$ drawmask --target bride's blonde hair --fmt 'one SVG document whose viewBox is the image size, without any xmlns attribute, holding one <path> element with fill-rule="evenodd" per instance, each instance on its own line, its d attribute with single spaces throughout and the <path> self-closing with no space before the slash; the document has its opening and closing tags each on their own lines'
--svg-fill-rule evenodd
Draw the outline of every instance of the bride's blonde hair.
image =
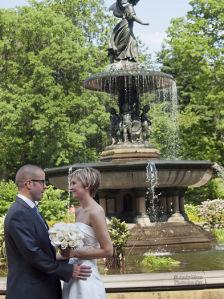
<svg viewBox="0 0 224 299">
<path fill-rule="evenodd" d="M 83 168 L 75 170 L 71 175 L 69 179 L 71 180 L 71 179 L 75 177 L 76 178 L 82 183 L 83 187 L 88 187 L 89 189 L 90 195 L 93 196 L 95 195 L 98 188 L 100 184 L 101 178 L 100 172 L 97 170 L 92 168 L 86 167 L 87 168 Z"/>
</svg>

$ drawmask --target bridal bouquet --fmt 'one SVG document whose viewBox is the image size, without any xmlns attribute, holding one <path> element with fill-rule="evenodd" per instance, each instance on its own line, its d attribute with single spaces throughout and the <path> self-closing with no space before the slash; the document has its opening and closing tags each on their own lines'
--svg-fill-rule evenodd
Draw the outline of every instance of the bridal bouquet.
<svg viewBox="0 0 224 299">
<path fill-rule="evenodd" d="M 56 248 L 60 248 L 58 249 L 64 250 L 68 248 L 77 249 L 83 247 L 84 243 L 83 244 L 84 235 L 79 231 L 75 225 L 76 224 L 66 223 L 56 223 L 53 227 L 49 229 L 49 237 L 51 241 L 51 244 Z"/>
</svg>

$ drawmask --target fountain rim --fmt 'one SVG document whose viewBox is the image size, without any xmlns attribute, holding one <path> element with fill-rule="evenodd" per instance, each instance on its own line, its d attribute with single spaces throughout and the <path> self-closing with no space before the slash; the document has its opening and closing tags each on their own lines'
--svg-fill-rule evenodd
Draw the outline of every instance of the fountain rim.
<svg viewBox="0 0 224 299">
<path fill-rule="evenodd" d="M 174 83 L 175 81 L 172 75 L 163 72 L 150 70 L 144 69 L 146 70 L 142 69 L 141 71 L 137 70 L 128 74 L 128 73 L 121 69 L 121 70 L 116 73 L 110 74 L 110 73 L 105 71 L 103 72 L 94 74 L 87 78 L 83 81 L 84 88 L 89 89 L 91 89 L 86 85 L 90 82 L 94 80 L 104 79 L 106 80 L 110 80 L 114 78 L 124 77 L 146 77 L 159 76 L 162 78 L 164 78 L 172 80 Z"/>
<path fill-rule="evenodd" d="M 106 71 L 99 73 L 94 74 L 84 80 L 84 82 L 94 79 L 109 77 L 120 77 L 125 76 L 127 77 L 142 76 L 146 75 L 151 76 L 158 76 L 167 78 L 173 80 L 171 81 L 175 81 L 173 76 L 169 74 L 160 71 L 148 70 L 146 69 L 136 70 L 128 74 L 125 70 L 121 69 L 122 70 L 118 70 L 117 73 L 110 74 L 110 72 L 106 72 Z"/>
<path fill-rule="evenodd" d="M 68 170 L 71 168 L 75 170 L 79 168 L 90 167 L 98 169 L 100 171 L 112 171 L 116 170 L 121 171 L 126 169 L 131 170 L 140 170 L 145 169 L 147 164 L 150 162 L 155 163 L 157 170 L 170 169 L 176 169 L 178 166 L 178 169 L 184 169 L 188 170 L 197 169 L 205 169 L 210 168 L 215 164 L 209 161 L 203 160 L 158 160 L 150 160 L 122 162 L 100 162 L 78 163 L 74 164 L 60 167 L 50 168 L 45 168 L 44 170 L 47 176 L 52 176 L 50 175 L 59 176 L 63 174 L 68 174 Z"/>
</svg>

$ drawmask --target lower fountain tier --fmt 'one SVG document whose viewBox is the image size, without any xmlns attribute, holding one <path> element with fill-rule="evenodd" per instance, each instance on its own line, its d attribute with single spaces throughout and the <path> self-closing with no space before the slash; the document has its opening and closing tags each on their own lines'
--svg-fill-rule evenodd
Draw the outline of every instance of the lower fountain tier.
<svg viewBox="0 0 224 299">
<path fill-rule="evenodd" d="M 51 184 L 60 189 L 68 190 L 68 174 L 79 168 L 90 167 L 100 170 L 102 181 L 95 198 L 104 210 L 107 218 L 116 217 L 128 223 L 133 227 L 132 232 L 132 237 L 129 242 L 129 246 L 157 248 L 167 247 L 174 248 L 178 247 L 184 249 L 201 248 L 205 249 L 211 246 L 211 237 L 202 229 L 188 222 L 188 219 L 184 209 L 184 195 L 188 186 L 199 187 L 204 185 L 211 179 L 213 172 L 213 163 L 206 161 L 177 161 L 155 160 L 112 161 L 108 162 L 103 162 L 76 164 L 59 168 L 45 169 L 46 174 L 48 179 Z M 146 195 L 151 184 L 147 180 L 146 167 L 154 169 L 156 166 L 157 173 L 152 173 L 153 177 L 157 176 L 157 183 L 154 191 L 158 196 L 157 202 L 146 201 Z M 155 218 L 155 210 L 158 217 Z"/>
<path fill-rule="evenodd" d="M 146 168 L 149 162 L 153 162 L 157 170 L 157 178 L 158 176 L 157 188 L 177 188 L 198 187 L 205 185 L 212 177 L 213 173 L 213 168 L 212 170 L 213 163 L 208 161 L 187 161 L 177 160 L 173 161 L 165 160 L 139 160 L 133 161 L 127 160 L 129 161 L 117 161 L 101 162 L 77 164 L 49 169 L 45 169 L 46 174 L 49 182 L 57 188 L 65 190 L 68 190 L 68 178 L 69 170 L 72 171 L 79 168 L 90 167 L 96 168 L 100 171 L 102 180 L 99 190 L 116 190 L 120 189 L 124 190 L 135 189 L 146 189 L 150 186 L 147 180 Z"/>
<path fill-rule="evenodd" d="M 193 250 L 205 250 L 210 249 L 214 246 L 215 242 L 214 237 L 210 233 L 206 231 L 201 227 L 190 222 L 180 223 L 154 223 L 149 226 L 145 227 L 141 227 L 140 225 L 136 225 L 130 229 L 131 231 L 131 236 L 127 244 L 127 250 L 131 248 L 135 251 L 145 251 L 146 249 L 152 251 L 170 251 Z"/>
</svg>

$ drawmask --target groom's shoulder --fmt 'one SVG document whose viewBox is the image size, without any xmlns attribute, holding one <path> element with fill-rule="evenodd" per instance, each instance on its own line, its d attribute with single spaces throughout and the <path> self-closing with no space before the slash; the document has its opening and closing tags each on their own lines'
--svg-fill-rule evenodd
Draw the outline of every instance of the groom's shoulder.
<svg viewBox="0 0 224 299">
<path fill-rule="evenodd" d="M 17 198 L 11 205 L 8 210 L 6 216 L 6 218 L 9 218 L 17 216 L 19 217 L 23 217 L 27 214 L 28 210 L 24 205 L 19 201 L 23 201 L 22 200 Z"/>
</svg>

